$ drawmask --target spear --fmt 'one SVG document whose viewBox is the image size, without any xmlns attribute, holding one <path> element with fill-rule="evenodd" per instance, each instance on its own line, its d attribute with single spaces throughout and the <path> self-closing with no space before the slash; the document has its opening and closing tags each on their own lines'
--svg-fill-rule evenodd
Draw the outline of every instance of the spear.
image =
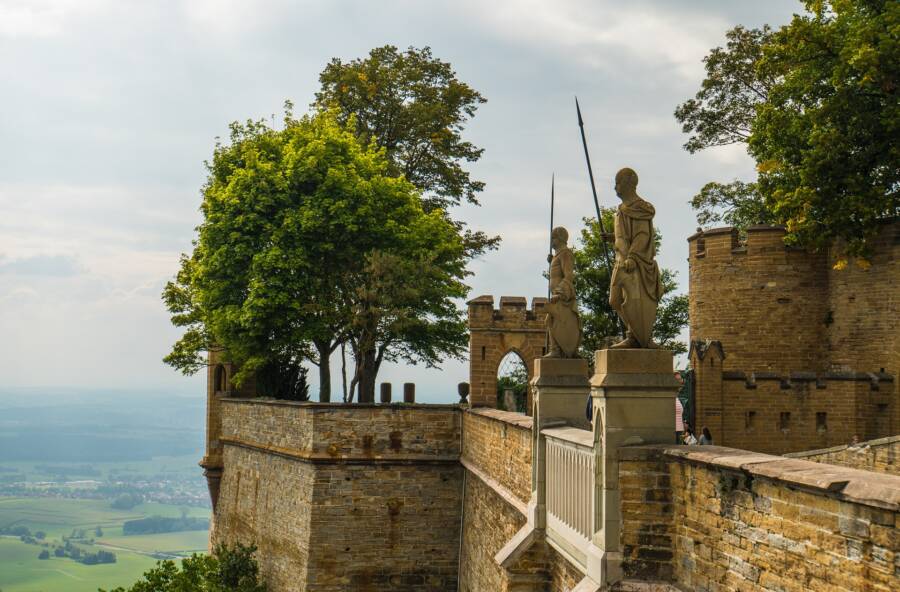
<svg viewBox="0 0 900 592">
<path fill-rule="evenodd" d="M 584 129 L 584 125 L 578 101 L 576 96 L 575 101 L 579 127 L 590 180 L 594 203 L 599 226 L 602 235 L 606 235 L 599 204 L 588 148 Z M 610 280 L 612 279 L 612 266 L 610 260 L 609 252 L 606 240 L 602 240 L 604 256 L 604 260 L 607 268 Z M 620 318 L 619 324 L 623 337 L 625 336 L 625 330 Z"/>
<path fill-rule="evenodd" d="M 548 259 L 552 258 L 552 235 L 554 220 L 555 185 L 555 174 L 553 172 L 551 182 L 551 199 L 550 226 L 549 255 Z M 550 264 L 548 260 L 548 300 L 551 296 L 549 279 L 550 275 Z"/>
</svg>

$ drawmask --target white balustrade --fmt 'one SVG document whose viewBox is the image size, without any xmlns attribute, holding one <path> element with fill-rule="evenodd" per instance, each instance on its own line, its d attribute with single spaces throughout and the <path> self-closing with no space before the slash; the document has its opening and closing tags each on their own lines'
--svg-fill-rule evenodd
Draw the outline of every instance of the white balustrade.
<svg viewBox="0 0 900 592">
<path fill-rule="evenodd" d="M 594 532 L 594 483 L 595 461 L 592 432 L 569 427 L 543 429 L 541 433 L 546 439 L 546 500 L 548 537 L 565 547 L 574 558 L 580 558 L 586 549 Z"/>
</svg>

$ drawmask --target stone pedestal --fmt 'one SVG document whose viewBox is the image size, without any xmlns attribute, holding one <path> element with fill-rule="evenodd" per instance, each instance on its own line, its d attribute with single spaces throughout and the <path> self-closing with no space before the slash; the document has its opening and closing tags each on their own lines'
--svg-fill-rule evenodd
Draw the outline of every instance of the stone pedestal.
<svg viewBox="0 0 900 592">
<path fill-rule="evenodd" d="M 608 349 L 595 352 L 595 373 L 590 381 L 593 406 L 596 464 L 595 513 L 597 522 L 593 539 L 588 554 L 588 575 L 603 586 L 621 579 L 622 550 L 620 546 L 620 504 L 618 482 L 618 450 L 621 446 L 648 444 L 670 444 L 674 437 L 675 397 L 680 386 L 674 376 L 673 355 L 670 351 L 659 349 Z"/>
</svg>

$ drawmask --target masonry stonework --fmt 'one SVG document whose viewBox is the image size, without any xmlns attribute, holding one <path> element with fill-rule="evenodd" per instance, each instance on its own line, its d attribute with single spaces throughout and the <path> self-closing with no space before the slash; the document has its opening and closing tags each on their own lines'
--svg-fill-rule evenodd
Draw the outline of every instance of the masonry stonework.
<svg viewBox="0 0 900 592">
<path fill-rule="evenodd" d="M 274 592 L 299 590 L 329 592 L 344 590 L 422 592 L 455 589 L 457 581 L 463 469 L 459 464 L 461 418 L 458 407 L 446 405 L 352 405 L 277 402 L 268 400 L 224 399 L 220 402 L 224 466 L 213 543 L 256 543 L 262 575 Z"/>
<path fill-rule="evenodd" d="M 620 450 L 621 471 L 626 471 L 627 484 L 623 486 L 622 507 L 626 573 L 649 581 L 671 579 L 685 591 L 765 590 L 851 592 L 862 590 L 886 592 L 900 588 L 900 478 L 841 467 L 824 468 L 816 463 L 718 447 L 677 447 L 645 446 Z"/>
<path fill-rule="evenodd" d="M 534 367 L 533 360 L 546 353 L 545 305 L 549 301 L 545 298 L 533 297 L 531 309 L 527 308 L 527 300 L 522 297 L 502 296 L 498 308 L 494 308 L 494 297 L 486 294 L 468 302 L 468 323 L 470 334 L 470 391 L 469 402 L 474 407 L 497 407 L 497 373 L 500 363 L 507 353 L 513 352 L 520 356 L 526 367 L 530 384 Z M 532 402 L 529 388 L 526 409 L 530 411 Z"/>
<path fill-rule="evenodd" d="M 854 435 L 864 440 L 900 434 L 900 390 L 896 385 L 900 364 L 900 221 L 885 222 L 873 246 L 873 257 L 861 266 L 852 261 L 842 269 L 835 269 L 839 249 L 817 254 L 783 245 L 784 228 L 767 226 L 751 227 L 742 243 L 735 229 L 723 228 L 700 232 L 689 238 L 691 363 L 696 372 L 696 428 L 709 427 L 717 444 L 781 454 L 848 443 Z"/>
<path fill-rule="evenodd" d="M 463 444 L 461 460 L 466 470 L 464 498 L 460 590 L 467 592 L 508 589 L 508 576 L 494 559 L 500 550 L 526 522 L 526 508 L 531 492 L 532 419 L 522 414 L 490 409 L 474 409 L 463 414 Z"/>
<path fill-rule="evenodd" d="M 871 471 L 896 475 L 900 476 L 900 435 L 863 442 L 856 445 L 846 445 L 823 449 L 790 454 L 785 456 L 817 462 Z"/>
</svg>

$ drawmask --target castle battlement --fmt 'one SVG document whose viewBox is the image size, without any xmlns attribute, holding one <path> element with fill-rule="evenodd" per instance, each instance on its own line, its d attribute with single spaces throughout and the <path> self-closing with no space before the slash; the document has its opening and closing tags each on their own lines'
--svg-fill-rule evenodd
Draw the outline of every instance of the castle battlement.
<svg viewBox="0 0 900 592">
<path fill-rule="evenodd" d="M 770 254 L 778 252 L 797 255 L 815 260 L 817 256 L 804 250 L 784 244 L 785 227 L 776 225 L 755 225 L 746 229 L 746 238 L 742 241 L 737 229 L 729 226 L 699 231 L 688 238 L 690 260 L 700 263 L 704 260 L 714 260 L 718 262 L 724 259 L 731 260 L 750 255 Z"/>
<path fill-rule="evenodd" d="M 512 327 L 529 330 L 544 330 L 545 308 L 549 301 L 546 297 L 533 297 L 529 309 L 527 298 L 519 296 L 501 296 L 499 300 L 499 308 L 494 306 L 495 299 L 493 295 L 481 295 L 467 302 L 468 310 L 469 328 L 477 330 L 482 329 L 495 329 L 506 330 Z"/>
</svg>

